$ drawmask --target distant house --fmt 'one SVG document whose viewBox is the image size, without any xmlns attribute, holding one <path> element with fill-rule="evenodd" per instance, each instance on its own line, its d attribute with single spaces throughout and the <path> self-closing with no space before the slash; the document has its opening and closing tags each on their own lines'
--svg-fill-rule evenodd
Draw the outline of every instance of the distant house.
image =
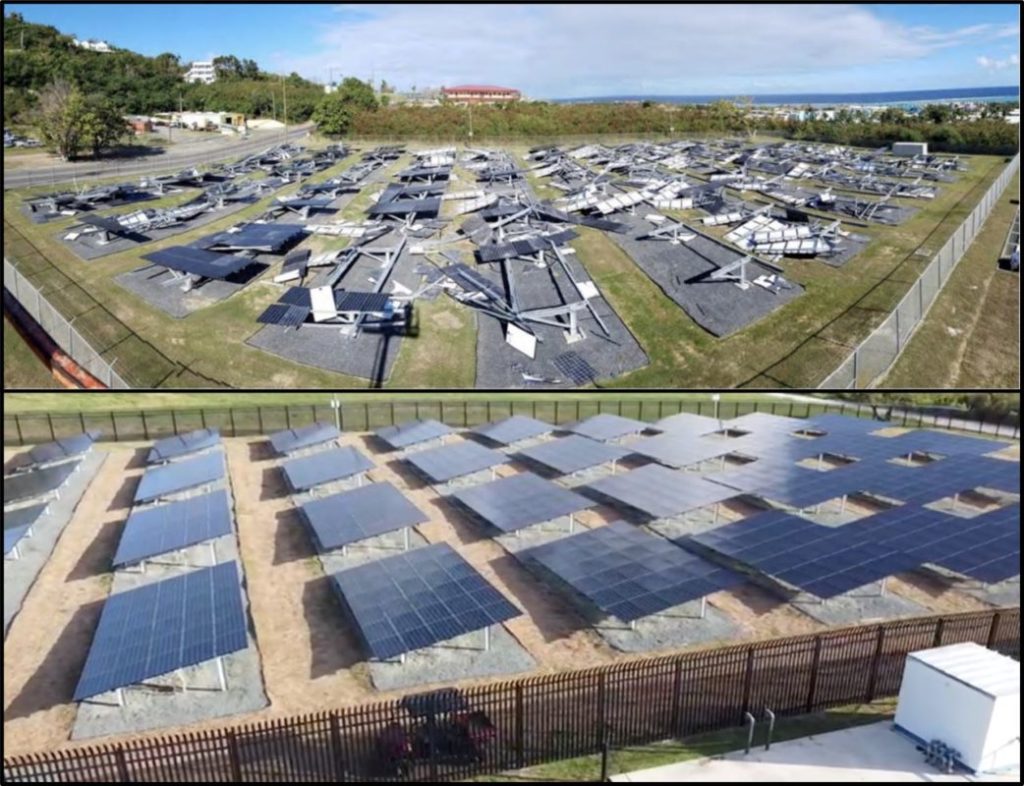
<svg viewBox="0 0 1024 786">
<path fill-rule="evenodd" d="M 201 82 L 205 84 L 213 83 L 216 79 L 216 72 L 212 61 L 196 61 L 191 63 L 189 70 L 184 76 L 185 82 Z"/>
<path fill-rule="evenodd" d="M 77 39 L 73 39 L 73 44 L 77 47 L 100 53 L 109 53 L 113 51 L 109 44 L 107 42 L 99 40 L 81 40 Z"/>
<path fill-rule="evenodd" d="M 441 92 L 444 98 L 450 102 L 467 104 L 504 102 L 517 101 L 521 99 L 521 92 L 515 89 L 496 86 L 480 85 L 461 85 L 452 87 L 443 87 Z"/>
</svg>

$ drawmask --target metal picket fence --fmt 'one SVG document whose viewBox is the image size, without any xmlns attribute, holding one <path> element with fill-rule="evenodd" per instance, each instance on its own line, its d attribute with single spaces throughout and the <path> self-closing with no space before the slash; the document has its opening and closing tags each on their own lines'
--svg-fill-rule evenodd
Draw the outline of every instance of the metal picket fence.
<svg viewBox="0 0 1024 786">
<path fill-rule="evenodd" d="M 923 321 L 934 301 L 991 213 L 1019 166 L 1019 153 L 1003 170 L 966 220 L 962 223 L 932 260 L 888 317 L 852 352 L 848 358 L 818 386 L 823 389 L 870 388 L 890 369 L 905 348 L 916 329 Z"/>
</svg>

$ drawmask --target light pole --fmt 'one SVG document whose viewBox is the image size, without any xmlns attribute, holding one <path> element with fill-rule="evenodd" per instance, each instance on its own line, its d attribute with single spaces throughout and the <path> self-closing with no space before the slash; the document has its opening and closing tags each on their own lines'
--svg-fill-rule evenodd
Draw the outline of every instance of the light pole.
<svg viewBox="0 0 1024 786">
<path fill-rule="evenodd" d="M 714 418 L 718 421 L 720 430 L 722 428 L 722 424 L 719 415 L 719 409 L 720 401 L 721 397 L 719 393 L 711 393 L 711 398 L 714 403 Z"/>
<path fill-rule="evenodd" d="M 469 127 L 468 136 L 471 144 L 473 136 L 472 113 L 472 102 L 467 102 L 468 113 L 469 119 Z"/>
<path fill-rule="evenodd" d="M 341 428 L 341 401 L 336 397 L 332 397 L 329 403 L 335 414 L 335 423 L 336 427 L 340 432 Z"/>
</svg>

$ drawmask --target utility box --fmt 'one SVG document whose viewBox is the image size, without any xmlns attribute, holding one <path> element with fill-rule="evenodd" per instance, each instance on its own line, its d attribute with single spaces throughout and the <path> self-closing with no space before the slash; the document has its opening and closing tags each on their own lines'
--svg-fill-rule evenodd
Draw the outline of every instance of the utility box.
<svg viewBox="0 0 1024 786">
<path fill-rule="evenodd" d="M 908 653 L 895 718 L 896 728 L 925 744 L 937 739 L 958 752 L 958 762 L 976 774 L 1020 767 L 1020 663 L 974 643 L 961 643 Z"/>
<path fill-rule="evenodd" d="M 921 155 L 925 156 L 928 155 L 928 144 L 925 142 L 893 142 L 891 149 L 893 154 L 901 156 L 909 156 L 911 157 Z"/>
</svg>

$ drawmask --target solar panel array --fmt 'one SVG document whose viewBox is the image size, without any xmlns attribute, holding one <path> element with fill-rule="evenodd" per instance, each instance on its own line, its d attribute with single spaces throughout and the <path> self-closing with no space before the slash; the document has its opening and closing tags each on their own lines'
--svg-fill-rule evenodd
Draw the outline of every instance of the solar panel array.
<svg viewBox="0 0 1024 786">
<path fill-rule="evenodd" d="M 598 379 L 599 374 L 580 354 L 574 351 L 568 351 L 554 357 L 551 362 L 555 369 L 561 374 L 565 375 L 577 386 L 588 384 Z"/>
<path fill-rule="evenodd" d="M 225 279 L 254 263 L 254 260 L 246 257 L 223 254 L 192 247 L 178 246 L 154 251 L 141 257 L 162 267 L 210 279 Z"/>
<path fill-rule="evenodd" d="M 9 554 L 31 528 L 46 511 L 48 503 L 37 504 L 4 511 L 4 555 Z"/>
<path fill-rule="evenodd" d="M 133 511 L 126 523 L 112 563 L 115 567 L 136 562 L 230 534 L 232 530 L 232 509 L 227 490 L 223 489 L 185 499 Z"/>
<path fill-rule="evenodd" d="M 767 432 L 771 431 L 788 433 L 803 427 L 807 423 L 804 419 L 782 416 L 756 411 L 729 420 L 724 422 L 725 428 L 752 432 Z"/>
<path fill-rule="evenodd" d="M 288 480 L 290 487 L 295 491 L 304 491 L 323 484 L 354 476 L 372 469 L 376 465 L 355 448 L 348 445 L 329 449 L 307 456 L 290 460 L 282 464 L 282 469 Z"/>
<path fill-rule="evenodd" d="M 301 428 L 284 430 L 270 435 L 269 439 L 275 452 L 280 455 L 285 455 L 294 451 L 331 441 L 341 437 L 341 433 L 334 425 L 319 422 Z"/>
<path fill-rule="evenodd" d="M 219 448 L 206 454 L 189 459 L 147 469 L 136 490 L 134 501 L 138 503 L 145 503 L 168 495 L 208 484 L 223 479 L 225 472 L 225 466 L 223 450 Z"/>
<path fill-rule="evenodd" d="M 88 451 L 102 432 L 94 430 L 33 447 L 29 452 L 29 464 L 41 464 L 79 455 Z"/>
<path fill-rule="evenodd" d="M 842 467 L 828 471 L 819 471 L 794 464 L 778 464 L 763 459 L 742 466 L 707 475 L 709 480 L 736 490 L 800 508 L 818 504 L 858 490 L 855 477 L 848 475 L 850 468 Z"/>
<path fill-rule="evenodd" d="M 510 532 L 536 524 L 550 521 L 595 506 L 595 502 L 581 495 L 525 471 L 519 474 L 458 491 L 453 496 L 487 522 L 503 532 Z"/>
<path fill-rule="evenodd" d="M 294 306 L 279 303 L 275 303 L 268 306 L 257 318 L 257 322 L 261 324 L 278 325 L 285 327 L 297 327 L 303 324 L 311 312 L 309 307 Z"/>
<path fill-rule="evenodd" d="M 4 477 L 3 483 L 4 495 L 4 504 L 43 496 L 59 489 L 77 469 L 82 460 L 74 460 Z"/>
<path fill-rule="evenodd" d="M 1004 449 L 1013 443 L 965 435 L 925 430 L 915 430 L 895 438 L 921 452 L 942 455 L 981 455 Z"/>
<path fill-rule="evenodd" d="M 630 442 L 629 447 L 631 452 L 651 458 L 670 467 L 683 467 L 721 456 L 731 452 L 730 440 L 702 440 L 698 437 L 692 437 L 676 431 Z"/>
<path fill-rule="evenodd" d="M 188 454 L 204 450 L 220 443 L 220 435 L 218 429 L 202 429 L 162 439 L 155 442 L 147 457 L 147 463 L 152 463 L 166 461 Z"/>
<path fill-rule="evenodd" d="M 892 426 L 892 424 L 877 420 L 853 417 L 832 413 L 825 413 L 807 419 L 803 428 L 816 427 L 830 434 L 839 434 L 860 433 L 867 434 Z"/>
<path fill-rule="evenodd" d="M 563 474 L 567 474 L 621 459 L 630 454 L 630 451 L 618 446 L 595 441 L 582 436 L 572 435 L 566 437 L 555 439 L 521 450 L 521 455 Z"/>
<path fill-rule="evenodd" d="M 73 700 L 79 701 L 243 649 L 248 645 L 237 563 L 230 561 L 112 595 L 105 603 Z"/>
<path fill-rule="evenodd" d="M 653 463 L 621 474 L 607 476 L 589 484 L 587 488 L 655 518 L 674 516 L 737 496 L 735 491 L 709 481 L 693 473 L 678 472 Z"/>
<path fill-rule="evenodd" d="M 377 437 L 393 449 L 399 449 L 423 442 L 439 438 L 453 432 L 448 426 L 435 420 L 415 420 L 405 423 L 384 427 L 374 432 Z"/>
<path fill-rule="evenodd" d="M 600 441 L 610 441 L 631 434 L 636 434 L 650 427 L 649 423 L 606 413 L 602 413 L 586 419 L 568 428 L 567 430 L 581 436 Z"/>
<path fill-rule="evenodd" d="M 627 622 L 654 614 L 743 582 L 742 576 L 681 549 L 663 538 L 646 534 L 621 520 L 522 551 L 516 555 L 520 560 L 537 562 L 564 581 L 605 613 Z"/>
<path fill-rule="evenodd" d="M 406 457 L 406 461 L 415 467 L 433 482 L 440 483 L 509 462 L 509 458 L 505 453 L 484 447 L 478 443 L 469 440 L 416 452 Z"/>
<path fill-rule="evenodd" d="M 719 420 L 706 416 L 684 412 L 663 418 L 655 422 L 653 427 L 664 432 L 699 436 L 718 431 L 722 427 Z"/>
<path fill-rule="evenodd" d="M 506 419 L 496 422 L 483 425 L 473 429 L 473 433 L 480 435 L 498 444 L 507 445 L 550 433 L 554 428 L 549 424 L 531 417 L 520 415 L 514 415 Z"/>
<path fill-rule="evenodd" d="M 448 544 L 438 543 L 383 559 L 367 563 L 336 573 L 332 577 L 343 604 L 352 618 L 371 658 L 387 659 L 500 623 L 520 615 L 520 611 L 489 583 Z"/>
<path fill-rule="evenodd" d="M 320 551 L 329 551 L 349 544 L 425 522 L 429 519 L 388 482 L 369 484 L 361 487 L 305 502 L 300 507 L 312 530 Z"/>
</svg>

